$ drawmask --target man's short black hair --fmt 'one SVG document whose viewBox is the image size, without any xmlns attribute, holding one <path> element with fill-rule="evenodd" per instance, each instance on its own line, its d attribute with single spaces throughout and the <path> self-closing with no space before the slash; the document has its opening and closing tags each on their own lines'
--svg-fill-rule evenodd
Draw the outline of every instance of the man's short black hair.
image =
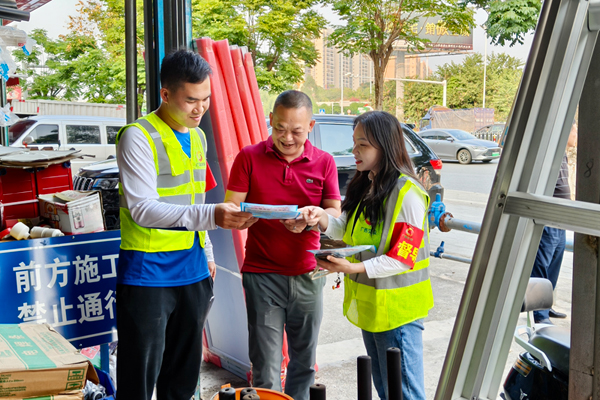
<svg viewBox="0 0 600 400">
<path fill-rule="evenodd" d="M 212 73 L 210 65 L 198 54 L 186 49 L 181 49 L 172 52 L 166 55 L 162 62 L 160 73 L 161 86 L 168 89 L 175 90 L 185 83 L 200 83 L 205 81 Z"/>
<path fill-rule="evenodd" d="M 302 92 L 294 90 L 288 90 L 281 93 L 276 99 L 273 108 L 273 113 L 279 105 L 287 109 L 294 108 L 296 109 L 304 107 L 312 114 L 313 109 L 312 102 L 308 95 Z"/>
</svg>

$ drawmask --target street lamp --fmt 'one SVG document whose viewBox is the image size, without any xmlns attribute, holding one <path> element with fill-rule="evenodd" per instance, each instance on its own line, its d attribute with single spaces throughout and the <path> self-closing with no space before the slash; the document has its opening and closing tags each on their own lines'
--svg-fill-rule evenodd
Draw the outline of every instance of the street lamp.
<svg viewBox="0 0 600 400">
<path fill-rule="evenodd" d="M 443 85 L 443 104 L 444 108 L 446 106 L 447 92 L 447 81 L 445 80 L 441 81 L 425 80 L 412 79 L 398 78 L 384 78 L 384 79 L 396 81 L 400 81 L 415 82 L 422 83 L 439 84 Z"/>
<path fill-rule="evenodd" d="M 345 74 L 341 74 L 341 98 L 340 103 L 341 109 L 341 113 L 343 116 L 343 97 L 344 81 L 344 77 L 348 76 L 352 76 L 352 74 L 351 73 L 347 73 Z M 343 72 L 343 69 L 342 70 Z"/>
<path fill-rule="evenodd" d="M 486 83 L 487 55 L 487 34 L 485 37 L 484 56 L 484 65 L 483 84 L 483 101 L 482 108 L 485 108 L 486 96 Z"/>
</svg>

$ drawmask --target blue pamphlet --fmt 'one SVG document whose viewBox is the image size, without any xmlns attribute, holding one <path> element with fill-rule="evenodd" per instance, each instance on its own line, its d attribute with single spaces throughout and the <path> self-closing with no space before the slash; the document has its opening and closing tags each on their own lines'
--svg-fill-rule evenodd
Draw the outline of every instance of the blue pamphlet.
<svg viewBox="0 0 600 400">
<path fill-rule="evenodd" d="M 250 212 L 254 217 L 264 219 L 297 219 L 301 214 L 298 210 L 298 205 L 271 205 L 248 203 L 241 202 L 240 206 L 242 212 Z"/>
</svg>

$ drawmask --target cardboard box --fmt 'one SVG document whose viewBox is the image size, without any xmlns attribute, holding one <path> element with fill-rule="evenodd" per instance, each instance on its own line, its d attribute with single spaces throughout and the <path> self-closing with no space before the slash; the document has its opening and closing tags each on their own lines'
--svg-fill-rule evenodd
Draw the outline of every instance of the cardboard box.
<svg viewBox="0 0 600 400">
<path fill-rule="evenodd" d="M 80 390 L 76 391 L 72 391 L 58 394 L 39 397 L 33 397 L 23 399 L 23 398 L 4 397 L 0 397 L 0 400 L 84 400 L 83 391 Z"/>
<path fill-rule="evenodd" d="M 98 377 L 91 363 L 79 353 L 77 349 L 57 332 L 48 324 L 13 324 L 9 325 L 0 325 L 0 398 L 6 397 L 12 399 L 49 396 L 82 389 L 85 387 L 86 379 L 98 384 Z M 74 398 L 69 393 L 64 400 Z"/>
<path fill-rule="evenodd" d="M 53 227 L 61 230 L 65 235 L 69 235 L 98 232 L 105 230 L 102 202 L 99 191 L 80 191 L 68 190 L 62 192 L 38 196 L 40 204 L 40 216 L 48 219 Z"/>
</svg>

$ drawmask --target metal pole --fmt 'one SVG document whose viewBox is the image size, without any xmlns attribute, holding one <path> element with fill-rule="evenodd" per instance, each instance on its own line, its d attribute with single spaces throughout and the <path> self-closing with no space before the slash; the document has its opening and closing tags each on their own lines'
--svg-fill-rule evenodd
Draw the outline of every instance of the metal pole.
<svg viewBox="0 0 600 400">
<path fill-rule="evenodd" d="M 370 91 L 369 93 L 371 96 L 372 92 L 372 84 L 374 79 L 373 72 L 373 64 L 372 59 L 369 65 L 370 73 L 369 82 L 370 86 L 369 87 Z"/>
<path fill-rule="evenodd" d="M 443 82 L 443 106 L 446 107 L 447 103 L 447 81 L 445 80 L 441 82 Z"/>
<path fill-rule="evenodd" d="M 368 356 L 359 356 L 357 359 L 357 400 L 372 400 L 372 369 L 371 358 Z"/>
<path fill-rule="evenodd" d="M 6 82 L 2 79 L 0 79 L 1 83 L 0 88 L 0 106 L 2 107 L 7 103 Z M 1 127 L 0 129 L 3 145 L 7 146 L 9 145 L 8 128 L 6 127 Z"/>
<path fill-rule="evenodd" d="M 137 86 L 137 48 L 136 25 L 136 0 L 126 0 L 125 5 L 125 41 L 126 63 L 126 108 L 127 124 L 131 123 L 137 119 L 138 115 Z"/>
<path fill-rule="evenodd" d="M 164 29 L 163 36 L 164 34 L 164 44 L 165 54 L 170 53 L 176 46 L 177 32 L 176 9 L 176 0 L 163 0 Z"/>
<path fill-rule="evenodd" d="M 7 100 L 6 87 L 6 82 L 2 79 L 0 79 L 1 83 L 0 88 L 0 107 L 2 107 L 6 104 Z M 3 146 L 9 146 L 10 142 L 9 144 L 8 130 L 6 127 L 2 127 L 1 129 L 0 127 L 0 141 Z M 0 25 L 4 24 L 3 23 L 3 19 L 0 19 Z"/>
<path fill-rule="evenodd" d="M 176 0 L 177 20 L 178 29 L 177 30 L 177 35 L 176 48 L 189 48 L 190 44 L 186 39 L 187 30 L 186 11 L 186 0 Z"/>
<path fill-rule="evenodd" d="M 192 0 L 185 0 L 185 8 L 184 12 L 185 24 L 185 34 L 184 36 L 185 46 L 191 49 L 194 48 L 193 36 L 192 17 Z"/>
<path fill-rule="evenodd" d="M 465 257 L 456 256 L 445 253 L 436 254 L 436 252 L 430 251 L 430 255 L 431 257 L 435 257 L 441 259 L 447 259 L 452 261 L 463 262 L 461 263 L 471 264 L 472 261 L 473 260 Z"/>
<path fill-rule="evenodd" d="M 442 85 L 444 84 L 443 81 L 423 80 L 417 79 L 397 78 L 383 78 L 386 80 L 403 81 L 412 82 L 427 83 L 434 84 L 438 84 Z"/>
<path fill-rule="evenodd" d="M 485 108 L 486 87 L 486 82 L 487 62 L 487 34 L 485 38 L 484 55 L 484 65 L 483 84 L 483 104 L 482 108 Z"/>
<path fill-rule="evenodd" d="M 340 71 L 341 91 L 341 98 L 340 102 L 341 110 L 341 115 L 343 115 L 343 94 L 344 84 L 343 80 L 344 76 L 343 67 L 343 55 L 344 54 L 340 53 Z"/>
<path fill-rule="evenodd" d="M 157 56 L 155 47 L 156 45 L 154 38 L 154 0 L 144 0 L 144 25 L 145 47 L 146 83 L 147 112 L 149 113 L 159 107 L 158 105 L 159 88 L 156 87 L 158 69 L 156 67 L 156 60 Z"/>
<path fill-rule="evenodd" d="M 469 233 L 479 234 L 481 230 L 481 223 L 473 222 L 465 220 L 455 218 L 451 217 L 445 217 L 444 222 L 445 226 L 450 229 L 463 231 Z"/>
</svg>

